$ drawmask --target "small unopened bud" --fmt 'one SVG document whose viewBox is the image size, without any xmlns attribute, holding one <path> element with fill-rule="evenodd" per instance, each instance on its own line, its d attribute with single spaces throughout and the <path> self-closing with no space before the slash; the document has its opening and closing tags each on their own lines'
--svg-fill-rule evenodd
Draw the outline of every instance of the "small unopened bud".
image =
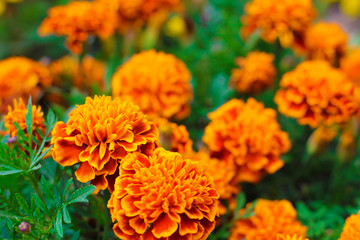
<svg viewBox="0 0 360 240">
<path fill-rule="evenodd" d="M 21 232 L 24 234 L 30 233 L 31 229 L 31 227 L 29 223 L 25 222 L 21 222 L 19 226 L 18 227 L 18 228 L 20 231 Z"/>
<path fill-rule="evenodd" d="M 14 143 L 17 139 L 17 137 L 15 136 L 11 137 L 10 136 L 7 140 L 7 143 L 10 144 Z"/>
</svg>

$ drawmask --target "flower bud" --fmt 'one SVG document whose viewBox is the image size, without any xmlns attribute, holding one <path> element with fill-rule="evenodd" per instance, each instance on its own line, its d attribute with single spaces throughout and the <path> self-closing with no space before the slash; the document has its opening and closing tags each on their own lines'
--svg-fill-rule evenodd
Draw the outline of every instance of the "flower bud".
<svg viewBox="0 0 360 240">
<path fill-rule="evenodd" d="M 17 137 L 15 136 L 11 137 L 10 136 L 7 140 L 7 143 L 10 144 L 14 143 L 17 139 Z"/>
<path fill-rule="evenodd" d="M 29 223 L 25 222 L 21 222 L 19 226 L 18 227 L 19 231 L 23 233 L 24 234 L 30 233 L 31 229 L 31 227 Z"/>
</svg>

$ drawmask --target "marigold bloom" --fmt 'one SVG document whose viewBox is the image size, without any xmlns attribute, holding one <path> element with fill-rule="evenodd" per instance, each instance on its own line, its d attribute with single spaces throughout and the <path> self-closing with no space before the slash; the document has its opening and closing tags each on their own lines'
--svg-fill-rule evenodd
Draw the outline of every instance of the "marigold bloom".
<svg viewBox="0 0 360 240">
<path fill-rule="evenodd" d="M 14 98 L 14 105 L 12 108 L 9 104 L 8 109 L 8 113 L 4 117 L 4 125 L 7 130 L 6 132 L 12 137 L 17 136 L 17 130 L 13 122 L 17 122 L 22 130 L 23 130 L 25 134 L 28 134 L 27 129 L 26 120 L 25 122 L 25 117 L 28 111 L 26 105 L 21 97 L 18 101 Z M 32 105 L 32 128 L 31 130 L 33 135 L 40 139 L 40 134 L 35 130 L 38 129 L 44 134 L 46 129 L 44 122 L 43 113 L 41 110 L 41 106 Z"/>
<path fill-rule="evenodd" d="M 46 67 L 39 63 L 30 59 L 23 57 L 11 57 L 0 61 L 0 104 L 1 112 L 6 112 L 8 104 L 9 106 L 13 100 L 13 99 L 21 97 L 27 99 L 31 94 L 33 100 L 36 101 L 40 94 L 41 88 L 50 86 L 52 82 L 50 73 Z"/>
<path fill-rule="evenodd" d="M 157 148 L 150 157 L 140 153 L 129 154 L 122 162 L 120 166 L 120 174 L 115 183 L 115 189 L 108 204 L 113 221 L 117 221 L 112 229 L 119 238 L 126 240 L 149 239 L 167 239 L 171 240 L 180 239 L 184 239 L 205 240 L 215 227 L 215 218 L 218 212 L 218 207 L 217 200 L 219 196 L 215 190 L 212 178 L 195 162 L 189 159 L 183 159 L 180 154 L 166 151 L 162 148 Z"/>
<path fill-rule="evenodd" d="M 305 238 L 307 239 L 305 239 L 301 236 L 296 235 L 298 234 L 290 235 L 286 235 L 278 234 L 277 236 L 277 240 L 309 240 L 309 239 Z"/>
<path fill-rule="evenodd" d="M 208 173 L 209 175 L 213 177 L 214 182 L 214 186 L 216 190 L 220 196 L 220 200 L 227 201 L 232 200 L 234 196 L 240 192 L 241 186 L 235 182 L 235 178 L 237 174 L 236 170 L 233 166 L 229 165 L 225 162 L 215 158 L 211 158 L 209 154 L 202 150 L 198 152 L 194 152 L 183 154 L 184 157 L 198 162 L 200 166 L 204 168 Z M 226 213 L 227 209 L 221 202 L 219 206 L 219 210 L 221 215 Z"/>
<path fill-rule="evenodd" d="M 256 29 L 260 29 L 262 32 L 262 38 L 266 41 L 272 43 L 278 38 L 283 47 L 289 47 L 295 44 L 302 44 L 305 32 L 310 25 L 316 14 L 315 9 L 311 0 L 253 0 L 245 5 L 245 14 L 242 18 L 243 27 L 240 31 L 244 37 L 247 37 L 253 33 Z"/>
<path fill-rule="evenodd" d="M 154 143 L 158 137 L 158 133 L 155 125 L 147 120 L 145 115 L 141 113 L 138 106 L 121 100 L 117 98 L 113 100 L 109 97 L 101 96 L 93 99 L 88 97 L 84 105 L 79 105 L 69 113 L 69 119 L 66 124 L 63 122 L 58 122 L 53 129 L 51 143 L 54 144 L 53 155 L 54 160 L 63 166 L 70 166 L 80 162 L 79 169 L 74 173 L 80 182 L 87 182 L 91 180 L 91 184 L 97 186 L 96 192 L 108 188 L 111 192 L 113 186 L 107 182 L 116 176 L 115 174 L 119 161 L 125 157 L 130 153 L 138 151 L 148 154 L 148 151 L 154 148 Z"/>
<path fill-rule="evenodd" d="M 280 155 L 286 153 L 290 148 L 291 144 L 287 133 L 282 131 L 276 119 L 276 110 L 265 108 L 263 104 L 258 102 L 251 97 L 246 103 L 242 100 L 234 99 L 226 103 L 214 112 L 208 114 L 211 122 L 205 129 L 203 140 L 209 148 L 211 156 L 217 158 L 224 160 L 228 164 L 236 166 L 237 170 L 237 181 L 258 182 L 264 175 L 274 173 L 283 166 L 284 162 L 280 159 Z"/>
<path fill-rule="evenodd" d="M 82 52 L 83 45 L 86 41 L 89 35 L 95 35 L 101 38 L 107 38 L 113 34 L 116 26 L 116 14 L 103 4 L 97 2 L 79 1 L 75 1 L 62 6 L 56 6 L 50 9 L 48 13 L 48 17 L 44 19 L 39 29 L 39 34 L 42 36 L 53 34 L 60 36 L 64 35 L 67 38 L 66 43 L 69 50 L 77 54 Z"/>
<path fill-rule="evenodd" d="M 148 50 L 135 55 L 126 63 L 119 68 L 112 78 L 112 93 L 114 97 L 119 96 L 140 106 L 141 110 L 152 119 L 159 117 L 169 118 L 174 117 L 178 119 L 182 119 L 188 115 L 190 111 L 190 102 L 192 99 L 192 88 L 190 83 L 191 75 L 185 64 L 173 55 L 153 50 Z"/>
<path fill-rule="evenodd" d="M 138 26 L 143 24 L 147 21 L 152 17 L 160 12 L 174 9 L 178 8 L 181 4 L 181 0 L 134 0 L 130 1 L 126 0 L 97 0 L 100 2 L 109 6 L 112 10 L 116 12 L 117 18 L 117 25 L 121 30 L 125 29 L 130 26 Z"/>
<path fill-rule="evenodd" d="M 360 66 L 360 48 L 352 50 L 347 55 L 340 60 L 340 67 L 341 69 L 347 76 L 351 80 L 359 87 L 360 87 L 360 70 L 359 72 Z"/>
<path fill-rule="evenodd" d="M 356 95 L 356 87 L 341 71 L 331 67 L 329 63 L 323 60 L 316 61 L 307 61 L 298 65 L 296 69 L 285 74 L 280 83 L 281 88 L 277 93 L 274 99 L 278 106 L 279 111 L 283 114 L 297 119 L 300 124 L 304 125 L 308 125 L 314 128 L 322 124 L 330 125 L 334 123 L 341 123 L 347 120 L 356 113 L 359 107 L 359 99 Z"/>
<path fill-rule="evenodd" d="M 244 58 L 236 58 L 236 64 L 241 68 L 232 70 L 231 83 L 239 92 L 246 93 L 257 93 L 261 92 L 265 88 L 271 86 L 274 80 L 276 74 L 276 70 L 273 64 L 274 56 L 273 54 L 269 54 L 262 52 L 251 52 Z"/>
<path fill-rule="evenodd" d="M 231 231 L 231 234 L 229 240 L 237 240 L 241 239 L 252 240 L 277 240 L 277 235 L 280 234 L 287 235 L 285 234 L 292 235 L 296 234 L 299 236 L 306 237 L 307 228 L 301 224 L 301 222 L 297 220 L 297 212 L 289 201 L 285 200 L 278 200 L 272 201 L 263 199 L 259 199 L 256 203 L 251 203 L 247 204 L 246 208 L 240 210 L 239 213 L 240 216 L 252 208 L 252 204 L 256 204 L 254 208 L 254 214 L 250 217 L 246 219 L 241 219 L 236 221 Z"/>
<path fill-rule="evenodd" d="M 353 214 L 349 217 L 346 219 L 344 227 L 340 237 L 339 240 L 356 240 L 360 239 L 360 230 L 359 232 L 360 226 L 360 211 L 356 214 L 357 215 Z"/>
<path fill-rule="evenodd" d="M 84 88 L 91 89 L 92 86 L 96 84 L 100 89 L 104 89 L 105 73 L 105 64 L 102 62 L 97 60 L 90 56 L 85 56 L 80 63 L 76 57 L 67 55 L 62 58 L 51 63 L 49 67 L 54 79 L 54 83 L 60 86 L 64 85 L 64 80 L 69 79 L 74 86 L 80 89 Z"/>
<path fill-rule="evenodd" d="M 169 122 L 167 119 L 161 118 L 153 120 L 159 129 L 160 145 L 167 150 L 174 152 L 177 152 L 181 154 L 194 151 L 193 150 L 192 146 L 194 142 L 190 139 L 189 134 L 185 126 L 183 125 L 178 125 L 175 123 Z"/>
<path fill-rule="evenodd" d="M 310 27 L 306 33 L 305 42 L 305 51 L 307 55 L 308 59 L 319 60 L 323 59 L 328 61 L 333 64 L 336 64 L 339 59 L 345 54 L 348 40 L 348 36 L 344 31 L 338 24 L 334 23 L 320 22 Z"/>
</svg>

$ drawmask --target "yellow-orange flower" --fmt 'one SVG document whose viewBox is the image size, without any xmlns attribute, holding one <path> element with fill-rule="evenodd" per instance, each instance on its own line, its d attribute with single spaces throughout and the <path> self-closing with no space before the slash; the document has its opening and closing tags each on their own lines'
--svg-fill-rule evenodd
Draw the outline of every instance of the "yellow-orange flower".
<svg viewBox="0 0 360 240">
<path fill-rule="evenodd" d="M 256 204 L 254 208 L 254 214 L 246 219 L 237 220 L 232 229 L 229 240 L 237 240 L 241 239 L 252 240 L 277 240 L 277 235 L 280 234 L 287 235 L 285 234 L 292 235 L 297 234 L 298 237 L 306 237 L 307 228 L 301 224 L 301 222 L 297 220 L 297 212 L 289 201 L 285 200 L 278 200 L 272 201 L 263 199 L 259 199 L 256 203 L 251 203 L 247 204 L 246 208 L 239 210 L 239 216 L 243 215 L 247 211 L 251 211 L 252 204 Z"/>
<path fill-rule="evenodd" d="M 113 11 L 103 4 L 97 2 L 79 1 L 75 1 L 62 6 L 56 6 L 50 9 L 47 16 L 43 21 L 39 29 L 39 34 L 42 36 L 53 34 L 60 36 L 66 36 L 67 40 L 66 41 L 69 50 L 80 55 L 83 49 L 83 45 L 86 41 L 89 35 L 95 35 L 101 38 L 107 38 L 113 34 L 116 26 L 116 17 Z"/>
<path fill-rule="evenodd" d="M 184 154 L 184 157 L 198 162 L 200 166 L 204 168 L 213 179 L 214 183 L 214 187 L 220 196 L 220 200 L 227 201 L 231 201 L 234 196 L 240 192 L 241 186 L 235 182 L 235 178 L 237 174 L 236 170 L 233 166 L 229 165 L 224 161 L 218 160 L 220 159 L 211 158 L 209 154 L 203 150 L 197 152 L 193 152 Z M 225 206 L 220 202 L 219 209 L 221 215 L 225 214 L 227 210 Z"/>
<path fill-rule="evenodd" d="M 305 125 L 309 125 L 312 127 L 316 127 L 322 124 L 326 124 L 330 125 L 334 123 L 341 123 L 347 120 L 356 113 L 359 107 L 359 100 L 356 94 L 356 86 L 339 70 L 331 67 L 329 63 L 323 60 L 307 61 L 298 65 L 296 69 L 285 74 L 280 83 L 281 88 L 277 93 L 274 99 L 278 106 L 279 111 L 283 114 L 297 119 L 300 124 Z"/>
<path fill-rule="evenodd" d="M 73 56 L 67 55 L 58 60 L 51 63 L 49 67 L 54 79 L 54 83 L 59 86 L 64 86 L 64 81 L 69 80 L 74 85 L 78 88 L 83 89 L 83 88 L 90 89 L 93 85 L 97 85 L 100 89 L 104 89 L 105 73 L 105 64 L 102 62 L 97 60 L 90 56 L 85 56 L 80 63 L 78 59 Z"/>
<path fill-rule="evenodd" d="M 174 152 L 177 152 L 181 154 L 194 151 L 192 147 L 193 143 L 189 136 L 189 134 L 185 126 L 183 125 L 178 125 L 175 123 L 170 122 L 166 119 L 162 118 L 159 118 L 154 120 L 154 121 L 158 128 L 159 129 L 160 145 L 167 150 Z"/>
<path fill-rule="evenodd" d="M 226 103 L 214 112 L 208 114 L 211 122 L 205 129 L 203 140 L 209 148 L 212 157 L 218 158 L 224 160 L 228 164 L 236 166 L 237 172 L 237 181 L 258 182 L 264 175 L 274 173 L 283 166 L 283 162 L 280 158 L 281 154 L 286 153 L 290 148 L 291 144 L 287 133 L 282 131 L 276 119 L 276 111 L 269 108 L 265 108 L 263 104 L 258 102 L 251 97 L 246 103 L 242 100 L 234 99 Z"/>
<path fill-rule="evenodd" d="M 283 47 L 289 47 L 295 44 L 302 44 L 305 32 L 310 25 L 316 14 L 315 9 L 311 0 L 253 0 L 245 5 L 245 14 L 242 18 L 243 27 L 241 30 L 242 36 L 247 37 L 252 34 L 255 30 L 260 29 L 264 40 L 271 43 L 278 39 Z"/>
<path fill-rule="evenodd" d="M 305 239 L 301 236 L 296 235 L 298 234 L 291 235 L 287 235 L 279 234 L 278 233 L 277 238 L 276 240 L 310 240 L 306 238 Z"/>
<path fill-rule="evenodd" d="M 183 159 L 180 154 L 167 151 L 162 148 L 157 148 L 150 157 L 140 153 L 129 154 L 122 162 L 120 166 L 120 174 L 115 183 L 115 189 L 108 204 L 113 221 L 117 221 L 113 228 L 116 235 L 123 240 L 131 240 L 166 239 L 171 240 L 184 239 L 205 240 L 215 227 L 215 218 L 218 213 L 218 195 L 214 187 L 213 179 L 195 162 L 189 159 Z"/>
<path fill-rule="evenodd" d="M 179 8 L 181 4 L 181 0 L 134 0 L 130 1 L 126 0 L 97 0 L 100 2 L 109 6 L 112 11 L 115 11 L 117 16 L 117 25 L 121 30 L 125 29 L 130 26 L 138 26 L 143 24 L 147 21 L 152 17 L 162 11 L 166 11 L 174 9 Z"/>
<path fill-rule="evenodd" d="M 177 119 L 182 119 L 188 115 L 190 111 L 190 102 L 192 99 L 192 88 L 190 83 L 191 75 L 185 64 L 173 55 L 153 50 L 148 50 L 135 55 L 127 62 L 120 67 L 112 78 L 112 93 L 115 97 L 119 96 L 140 106 L 141 110 L 151 118 L 161 117 L 168 118 L 174 117 Z"/>
<path fill-rule="evenodd" d="M 273 54 L 268 54 L 264 52 L 259 52 L 255 51 L 250 53 L 244 58 L 236 58 L 236 64 L 241 68 L 232 70 L 231 83 L 239 92 L 246 93 L 257 93 L 261 92 L 265 88 L 271 86 L 274 80 L 276 74 L 276 70 L 273 64 L 274 56 Z"/>
<path fill-rule="evenodd" d="M 359 232 L 360 226 L 360 211 L 356 214 L 357 215 L 353 214 L 349 217 L 346 219 L 344 227 L 340 237 L 339 240 L 356 240 L 360 239 L 360 230 Z"/>
<path fill-rule="evenodd" d="M 359 72 L 360 66 L 360 47 L 359 49 L 355 49 L 350 51 L 345 57 L 340 60 L 340 67 L 341 69 L 348 77 L 351 80 L 359 87 L 360 87 L 360 70 Z"/>
<path fill-rule="evenodd" d="M 18 101 L 14 98 L 14 105 L 12 108 L 9 104 L 8 109 L 8 113 L 4 117 L 4 125 L 7 130 L 6 132 L 12 137 L 17 136 L 17 130 L 13 122 L 17 122 L 22 130 L 23 130 L 25 134 L 28 134 L 25 118 L 28 111 L 26 105 L 21 97 Z M 43 113 L 40 106 L 32 105 L 32 128 L 31 130 L 33 135 L 40 141 L 40 136 L 36 129 L 39 129 L 44 135 L 46 128 L 44 122 Z"/>
<path fill-rule="evenodd" d="M 53 129 L 51 143 L 54 144 L 53 159 L 63 166 L 70 166 L 80 162 L 80 165 L 75 174 L 78 180 L 82 182 L 87 182 L 91 180 L 91 184 L 97 186 L 96 192 L 108 188 L 112 192 L 114 179 L 117 175 L 116 172 L 119 162 L 130 153 L 138 151 L 148 154 L 154 148 L 154 144 L 158 137 L 157 129 L 155 125 L 147 120 L 146 116 L 140 112 L 139 107 L 131 103 L 123 101 L 118 98 L 113 100 L 109 97 L 101 96 L 102 97 L 95 96 L 94 100 L 88 96 L 84 105 L 79 105 L 69 113 L 69 119 L 66 124 L 63 122 L 58 122 Z"/>
<path fill-rule="evenodd" d="M 348 36 L 344 31 L 338 24 L 334 23 L 320 22 L 310 27 L 306 33 L 305 42 L 305 51 L 308 59 L 317 60 L 326 60 L 333 64 L 337 64 L 338 60 L 345 54 L 348 40 Z"/>
<path fill-rule="evenodd" d="M 39 96 L 41 92 L 41 88 L 50 86 L 52 82 L 50 73 L 46 67 L 39 63 L 30 59 L 23 57 L 11 57 L 0 61 L 0 112 L 6 112 L 8 104 L 9 106 L 13 100 L 13 99 L 21 97 L 27 99 L 31 94 L 33 100 L 36 101 Z"/>
</svg>

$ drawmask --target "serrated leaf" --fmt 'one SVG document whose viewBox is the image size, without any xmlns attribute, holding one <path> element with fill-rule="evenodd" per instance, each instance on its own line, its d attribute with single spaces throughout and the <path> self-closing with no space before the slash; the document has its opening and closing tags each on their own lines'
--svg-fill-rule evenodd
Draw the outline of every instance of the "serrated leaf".
<svg viewBox="0 0 360 240">
<path fill-rule="evenodd" d="M 64 222 L 68 224 L 71 223 L 71 218 L 69 213 L 65 205 L 62 210 L 63 212 L 63 216 Z"/>
<path fill-rule="evenodd" d="M 42 191 L 47 199 L 49 199 L 54 200 L 54 196 L 49 184 L 43 175 L 41 176 L 40 185 L 41 191 Z"/>
<path fill-rule="evenodd" d="M 28 141 L 27 140 L 27 139 L 24 132 L 20 126 L 17 122 L 15 122 L 13 123 L 17 131 L 17 138 L 20 144 Z"/>
<path fill-rule="evenodd" d="M 87 202 L 89 201 L 85 198 L 94 192 L 96 188 L 95 186 L 91 185 L 86 185 L 88 186 L 82 187 L 71 194 L 67 202 L 67 204 L 70 204 L 78 202 Z"/>
<path fill-rule="evenodd" d="M 58 212 L 55 223 L 54 222 L 56 231 L 62 239 L 63 236 L 63 232 L 62 219 L 62 212 L 60 212 L 62 211 Z"/>
<path fill-rule="evenodd" d="M 25 211 L 27 215 L 31 216 L 31 212 L 28 204 L 24 198 L 24 197 L 19 194 L 20 193 L 15 193 L 15 197 L 17 201 L 18 204 L 20 205 L 21 209 Z"/>
</svg>

